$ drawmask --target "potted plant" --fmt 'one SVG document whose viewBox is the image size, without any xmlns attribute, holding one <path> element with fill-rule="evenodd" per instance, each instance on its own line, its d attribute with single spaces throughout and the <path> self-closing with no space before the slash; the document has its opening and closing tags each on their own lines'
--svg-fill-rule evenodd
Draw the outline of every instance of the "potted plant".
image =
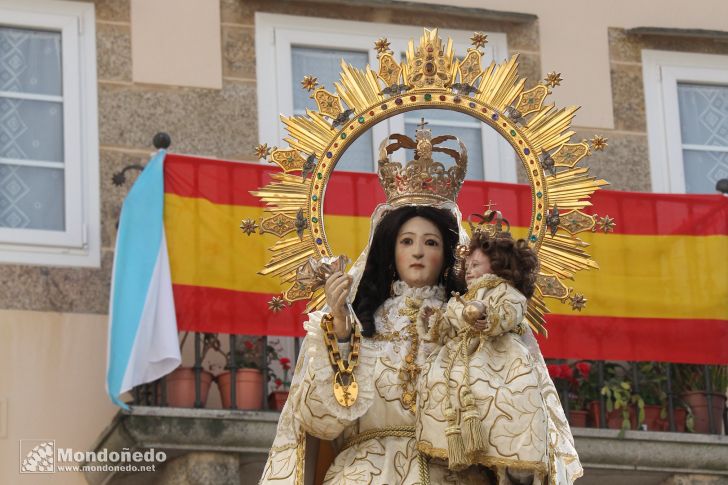
<svg viewBox="0 0 728 485">
<path fill-rule="evenodd" d="M 291 360 L 286 357 L 281 357 L 282 349 L 278 340 L 273 340 L 268 343 L 266 348 L 268 376 L 269 383 L 274 386 L 273 391 L 269 393 L 268 399 L 269 407 L 274 410 L 281 411 L 288 397 L 290 387 L 289 374 L 291 367 Z M 278 375 L 279 369 L 282 376 Z"/>
<path fill-rule="evenodd" d="M 226 370 L 216 377 L 221 396 L 223 408 L 231 408 L 232 398 L 232 367 L 235 367 L 235 376 L 236 408 L 245 410 L 260 409 L 262 404 L 263 395 L 262 354 L 265 347 L 264 337 L 239 336 L 233 349 L 228 353 Z"/>
<path fill-rule="evenodd" d="M 621 436 L 626 429 L 636 429 L 644 420 L 644 401 L 641 396 L 632 392 L 632 384 L 627 376 L 628 374 L 624 366 L 614 363 L 604 363 L 606 378 L 600 393 L 604 396 L 606 408 L 607 427 L 614 429 L 621 429 Z M 590 405 L 593 421 L 596 427 L 601 427 L 599 418 L 601 409 L 600 401 L 592 401 Z"/>
<path fill-rule="evenodd" d="M 166 401 L 168 406 L 173 407 L 185 407 L 190 408 L 195 406 L 196 397 L 195 394 L 195 368 L 187 366 L 180 366 L 165 377 L 166 393 Z M 200 399 L 201 407 L 205 407 L 211 383 L 213 379 L 213 374 L 205 369 L 200 369 Z M 217 335 L 212 333 L 205 333 L 203 339 L 203 347 L 200 362 L 202 362 L 210 349 L 215 348 L 217 340 Z M 189 332 L 185 332 L 180 343 L 180 350 L 182 350 L 189 335 Z M 160 389 L 158 401 L 161 404 L 161 387 Z"/>
<path fill-rule="evenodd" d="M 724 426 L 723 419 L 726 403 L 726 390 L 728 386 L 728 366 L 722 365 L 713 365 L 679 364 L 675 367 L 675 385 L 683 401 L 692 415 L 692 431 L 699 433 L 710 433 L 709 404 L 712 410 L 713 433 L 721 434 Z M 707 392 L 705 371 L 707 367 L 710 371 L 711 393 Z"/>
<path fill-rule="evenodd" d="M 669 431 L 668 409 L 666 388 L 667 384 L 667 373 L 666 364 L 655 362 L 643 362 L 637 364 L 641 378 L 640 388 L 644 401 L 645 419 L 643 425 L 647 431 Z M 684 432 L 686 422 L 687 410 L 675 403 L 673 410 L 673 420 L 675 424 L 675 431 Z"/>
<path fill-rule="evenodd" d="M 588 414 L 587 406 L 590 401 L 596 399 L 596 384 L 590 382 L 591 368 L 592 364 L 588 361 L 578 361 L 571 364 L 566 363 L 560 364 L 550 364 L 546 366 L 557 387 L 568 394 L 568 401 L 569 411 L 568 416 L 569 422 L 572 427 L 586 427 Z"/>
</svg>

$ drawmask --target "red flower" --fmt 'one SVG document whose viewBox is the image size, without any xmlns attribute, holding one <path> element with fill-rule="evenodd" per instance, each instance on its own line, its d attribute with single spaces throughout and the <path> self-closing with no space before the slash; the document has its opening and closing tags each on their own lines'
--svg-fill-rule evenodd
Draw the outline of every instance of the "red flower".
<svg viewBox="0 0 728 485">
<path fill-rule="evenodd" d="M 246 349 L 251 350 L 254 348 L 254 344 L 250 341 L 246 341 L 245 340 L 244 345 L 246 348 Z"/>
<path fill-rule="evenodd" d="M 556 379 L 561 377 L 561 367 L 557 365 L 553 364 L 549 364 L 548 363 L 547 368 L 549 374 L 552 379 Z"/>
<path fill-rule="evenodd" d="M 571 367 L 567 364 L 565 363 L 560 366 L 560 377 L 566 379 L 572 379 L 573 377 L 573 371 Z"/>
<path fill-rule="evenodd" d="M 580 374 L 584 379 L 588 379 L 590 372 L 592 364 L 588 362 L 584 361 L 575 364 L 575 366 Z"/>
<path fill-rule="evenodd" d="M 283 357 L 279 359 L 279 362 L 283 369 L 285 370 L 289 370 L 290 368 L 290 359 L 285 357 Z"/>
<path fill-rule="evenodd" d="M 281 387 L 283 383 L 284 382 L 280 379 L 278 378 L 274 380 L 276 387 Z"/>
</svg>

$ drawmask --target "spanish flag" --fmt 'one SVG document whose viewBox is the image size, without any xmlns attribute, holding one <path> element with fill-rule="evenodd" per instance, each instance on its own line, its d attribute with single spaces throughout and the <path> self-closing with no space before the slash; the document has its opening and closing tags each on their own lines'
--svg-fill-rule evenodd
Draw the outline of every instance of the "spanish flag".
<svg viewBox="0 0 728 485">
<path fill-rule="evenodd" d="M 615 232 L 579 234 L 590 245 L 589 250 L 601 269 L 579 273 L 573 287 L 589 299 L 582 312 L 574 312 L 567 304 L 547 298 L 551 313 L 546 316 L 550 337 L 539 339 L 544 357 L 728 364 L 728 198 L 718 195 L 677 195 L 600 191 L 592 197 L 594 212 L 616 218 Z M 239 228 L 242 219 L 260 220 L 264 207 L 249 192 L 267 184 L 274 169 L 270 166 L 168 154 L 165 163 L 165 203 L 164 214 L 178 327 L 182 330 L 225 333 L 303 336 L 304 301 L 275 314 L 269 310 L 267 302 L 282 291 L 277 281 L 257 274 L 266 261 L 276 236 L 243 233 Z M 324 210 L 329 241 L 334 252 L 356 258 L 365 245 L 369 232 L 369 216 L 384 196 L 375 174 L 336 172 L 327 189 Z M 485 202 L 494 201 L 510 222 L 515 236 L 525 236 L 530 222 L 531 201 L 530 188 L 524 185 L 466 181 L 457 201 L 463 214 L 482 213 Z"/>
</svg>

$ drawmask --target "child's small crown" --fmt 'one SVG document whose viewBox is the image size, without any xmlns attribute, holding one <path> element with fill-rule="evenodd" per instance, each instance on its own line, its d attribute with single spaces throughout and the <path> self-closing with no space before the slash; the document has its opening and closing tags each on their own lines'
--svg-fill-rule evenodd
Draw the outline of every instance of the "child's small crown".
<svg viewBox="0 0 728 485">
<path fill-rule="evenodd" d="M 495 204 L 488 202 L 486 211 L 482 214 L 476 213 L 472 214 L 468 217 L 468 221 L 473 237 L 477 234 L 483 234 L 489 237 L 495 237 L 501 234 L 510 234 L 510 225 L 507 219 L 505 219 L 500 211 L 490 209 Z M 477 219 L 480 219 L 475 223 L 473 221 Z M 504 231 L 503 227 L 504 223 L 506 227 Z"/>
</svg>

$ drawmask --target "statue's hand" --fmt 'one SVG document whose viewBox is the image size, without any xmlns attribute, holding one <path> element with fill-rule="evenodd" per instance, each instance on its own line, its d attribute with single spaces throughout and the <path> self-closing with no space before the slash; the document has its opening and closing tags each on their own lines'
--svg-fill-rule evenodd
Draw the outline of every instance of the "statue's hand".
<svg viewBox="0 0 728 485">
<path fill-rule="evenodd" d="M 349 330 L 346 323 L 347 310 L 346 303 L 351 289 L 352 277 L 341 272 L 334 272 L 327 280 L 324 287 L 327 304 L 331 308 L 331 313 L 334 319 L 334 330 L 338 337 L 345 338 L 349 335 Z"/>
<path fill-rule="evenodd" d="M 490 333 L 492 329 L 492 326 L 488 318 L 486 313 L 482 318 L 477 320 L 473 323 L 473 327 L 479 331 L 487 333 Z"/>
</svg>

